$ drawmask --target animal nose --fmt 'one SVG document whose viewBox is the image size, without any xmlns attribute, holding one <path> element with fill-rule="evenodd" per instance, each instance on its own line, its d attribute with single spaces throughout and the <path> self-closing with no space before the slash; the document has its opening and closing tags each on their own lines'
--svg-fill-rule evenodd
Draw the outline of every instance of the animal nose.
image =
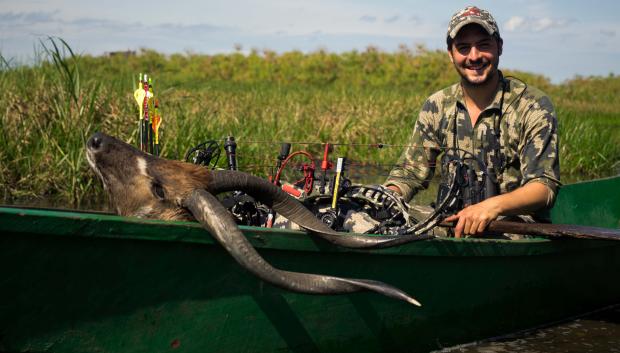
<svg viewBox="0 0 620 353">
<path fill-rule="evenodd" d="M 88 147 L 92 150 L 96 150 L 100 149 L 103 141 L 103 137 L 100 133 L 96 133 L 92 136 L 91 136 L 87 143 Z"/>
</svg>

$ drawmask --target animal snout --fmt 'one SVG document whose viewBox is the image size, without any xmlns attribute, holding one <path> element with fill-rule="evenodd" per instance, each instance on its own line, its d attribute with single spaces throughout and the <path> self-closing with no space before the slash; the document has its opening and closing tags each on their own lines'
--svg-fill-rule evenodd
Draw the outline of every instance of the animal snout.
<svg viewBox="0 0 620 353">
<path fill-rule="evenodd" d="M 87 142 L 87 145 L 90 150 L 95 151 L 96 151 L 102 148 L 104 141 L 104 135 L 98 132 L 91 136 Z"/>
</svg>

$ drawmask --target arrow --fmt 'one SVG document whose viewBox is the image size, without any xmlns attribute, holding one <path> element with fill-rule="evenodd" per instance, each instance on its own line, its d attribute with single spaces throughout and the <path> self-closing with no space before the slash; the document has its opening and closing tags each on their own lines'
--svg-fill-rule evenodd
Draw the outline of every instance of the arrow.
<svg viewBox="0 0 620 353">
<path fill-rule="evenodd" d="M 138 139 L 140 142 L 140 149 L 143 150 L 142 140 L 142 133 L 143 135 L 142 126 L 142 121 L 144 112 L 143 109 L 143 103 L 146 96 L 146 92 L 142 86 L 142 73 L 139 74 L 138 88 L 134 92 L 134 98 L 138 105 L 139 109 L 138 132 Z"/>
<path fill-rule="evenodd" d="M 158 131 L 162 121 L 162 119 L 159 113 L 159 102 L 156 98 L 154 101 L 154 113 L 152 119 L 152 124 L 151 126 L 154 133 L 154 149 L 153 151 L 155 156 L 159 156 L 159 140 Z"/>
</svg>

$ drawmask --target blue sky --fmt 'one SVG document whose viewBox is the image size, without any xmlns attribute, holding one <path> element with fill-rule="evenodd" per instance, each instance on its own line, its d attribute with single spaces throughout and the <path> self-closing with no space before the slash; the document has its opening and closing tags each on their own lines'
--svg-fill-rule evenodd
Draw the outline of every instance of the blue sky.
<svg viewBox="0 0 620 353">
<path fill-rule="evenodd" d="M 150 48 L 163 52 L 225 53 L 233 51 L 237 44 L 245 50 L 257 49 L 314 51 L 321 48 L 336 52 L 365 48 L 372 45 L 386 51 L 394 51 L 400 43 L 411 46 L 422 44 L 431 49 L 444 49 L 446 27 L 452 13 L 470 4 L 489 10 L 497 20 L 504 42 L 504 52 L 499 66 L 543 74 L 557 82 L 577 76 L 620 74 L 620 1 L 575 1 L 517 0 L 465 2 L 461 1 L 367 0 L 316 0 L 310 1 L 288 0 L 229 0 L 225 1 L 169 0 L 122 1 L 118 0 L 85 1 L 71 0 L 0 0 L 0 51 L 4 57 L 23 62 L 32 57 L 37 40 L 49 36 L 61 36 L 78 52 L 98 55 L 110 51 Z"/>
</svg>

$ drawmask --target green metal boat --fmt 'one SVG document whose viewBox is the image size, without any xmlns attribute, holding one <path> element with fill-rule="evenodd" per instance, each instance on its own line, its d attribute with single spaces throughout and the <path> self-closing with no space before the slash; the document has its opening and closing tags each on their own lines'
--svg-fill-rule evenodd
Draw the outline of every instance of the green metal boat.
<svg viewBox="0 0 620 353">
<path fill-rule="evenodd" d="M 421 308 L 372 293 L 331 296 L 304 295 L 284 291 L 262 282 L 240 268 L 198 223 L 150 221 L 97 213 L 0 207 L 0 352 L 408 352 L 427 351 L 530 328 L 620 302 L 620 242 L 596 240 L 534 238 L 514 241 L 481 239 L 435 239 L 373 252 L 338 248 L 299 232 L 246 227 L 242 230 L 267 261 L 277 267 L 295 271 L 380 280 L 403 289 L 421 301 Z M 568 185 L 562 189 L 552 213 L 553 222 L 616 228 L 620 227 L 620 177 Z"/>
</svg>

